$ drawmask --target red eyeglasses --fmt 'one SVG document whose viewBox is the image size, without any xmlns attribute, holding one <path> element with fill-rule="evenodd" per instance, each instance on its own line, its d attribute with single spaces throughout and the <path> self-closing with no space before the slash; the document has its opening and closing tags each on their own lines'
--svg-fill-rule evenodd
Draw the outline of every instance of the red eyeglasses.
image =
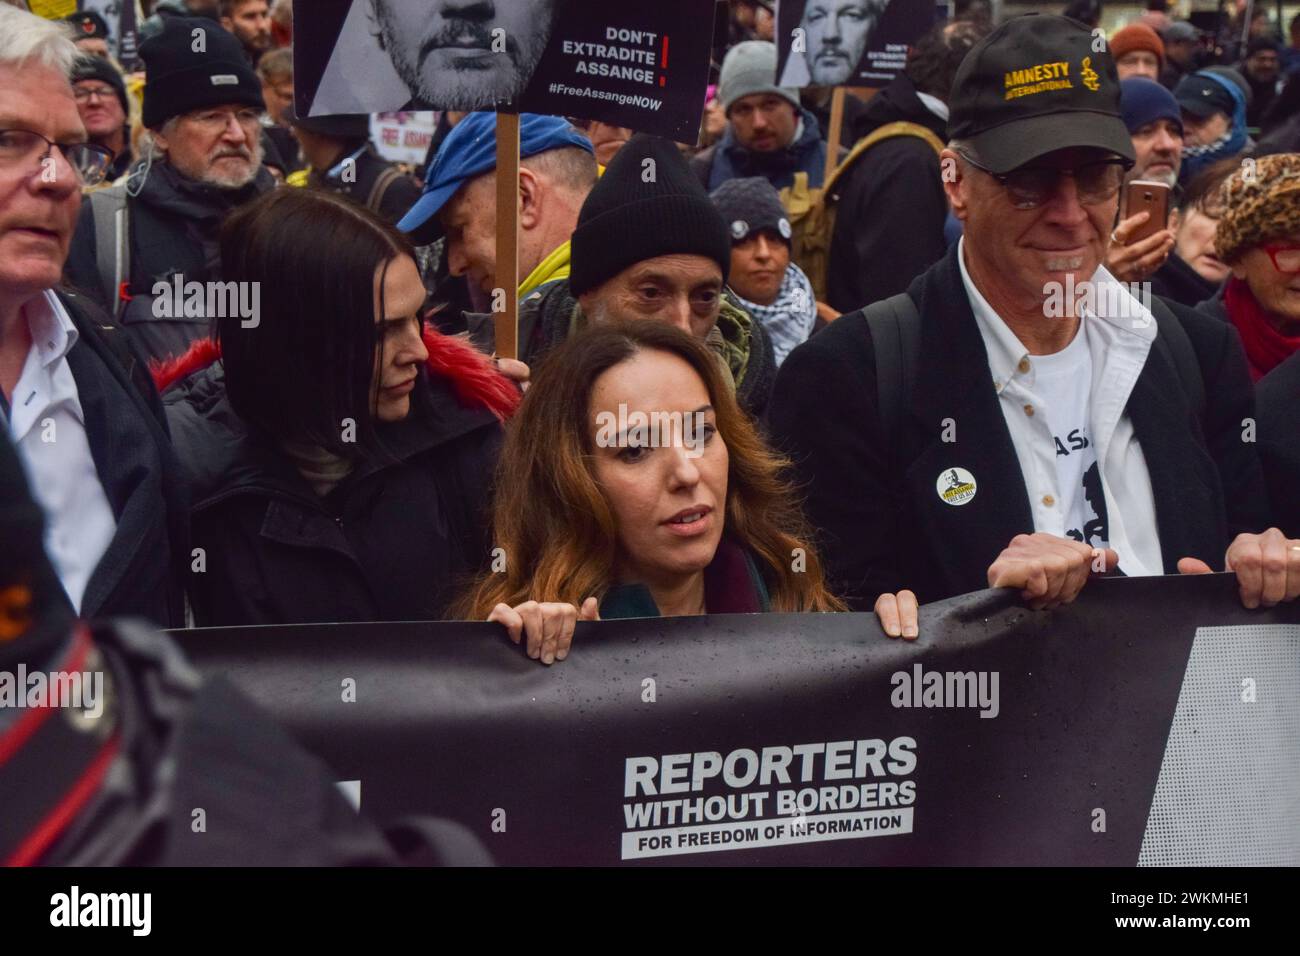
<svg viewBox="0 0 1300 956">
<path fill-rule="evenodd" d="M 1300 245 L 1268 244 L 1261 247 L 1270 257 L 1276 270 L 1281 273 L 1288 274 L 1295 274 L 1300 273 Z"/>
</svg>

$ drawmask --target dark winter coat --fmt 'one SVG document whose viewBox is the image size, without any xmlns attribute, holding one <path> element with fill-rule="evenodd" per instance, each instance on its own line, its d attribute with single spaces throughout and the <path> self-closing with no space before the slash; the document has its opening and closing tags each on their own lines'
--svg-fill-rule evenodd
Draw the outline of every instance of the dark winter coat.
<svg viewBox="0 0 1300 956">
<path fill-rule="evenodd" d="M 863 153 L 841 177 L 837 189 L 839 197 L 830 250 L 827 293 L 828 303 L 839 312 L 848 312 L 906 290 L 913 279 L 946 253 L 943 231 L 948 206 L 942 185 L 939 157 L 927 142 L 914 136 L 897 136 L 881 141 Z M 866 113 L 853 132 L 855 143 L 882 125 L 903 120 L 930 129 L 942 141 L 946 141 L 946 123 L 925 107 L 916 94 L 915 84 L 902 74 L 868 102 Z"/>
<path fill-rule="evenodd" d="M 1215 295 L 1219 284 L 1204 278 L 1176 253 L 1171 252 L 1168 259 L 1150 277 L 1152 294 L 1178 303 L 1188 307 L 1194 307 Z"/>
<path fill-rule="evenodd" d="M 409 176 L 401 172 L 397 165 L 383 159 L 369 143 L 355 158 L 352 176 L 345 182 L 341 174 L 331 176 L 324 172 L 314 170 L 309 179 L 309 185 L 344 195 L 365 206 L 390 223 L 395 223 L 405 215 L 422 195 L 419 185 Z M 387 181 L 381 183 L 381 176 Z"/>
<path fill-rule="evenodd" d="M 1300 538 L 1300 429 L 1296 424 L 1297 411 L 1300 407 L 1300 352 L 1296 352 L 1256 383 L 1256 394 L 1258 431 L 1257 440 L 1275 523 L 1289 538 Z"/>
<path fill-rule="evenodd" d="M 705 607 L 708 614 L 765 613 L 771 610 L 770 595 L 765 581 L 751 552 L 733 540 L 723 536 L 713 559 L 704 570 Z M 602 597 L 599 612 L 602 620 L 654 617 L 662 616 L 648 587 L 643 583 L 616 585 Z"/>
<path fill-rule="evenodd" d="M 274 179 L 265 168 L 259 169 L 256 179 L 243 189 L 228 190 L 186 179 L 168 162 L 153 162 L 138 194 L 127 201 L 130 254 L 129 300 L 122 303 L 105 301 L 96 260 L 96 242 L 92 203 L 84 200 L 64 271 L 68 284 L 87 295 L 128 332 L 141 354 L 150 359 L 165 359 L 183 355 L 193 342 L 210 334 L 210 318 L 160 318 L 154 314 L 152 291 L 157 281 L 171 281 L 172 275 L 181 274 L 187 283 L 219 280 L 218 232 L 228 212 L 274 187 Z M 130 183 L 137 184 L 146 161 L 137 162 Z"/>
<path fill-rule="evenodd" d="M 203 549 L 204 568 L 190 568 L 189 589 L 196 620 L 200 626 L 440 619 L 466 578 L 491 561 L 487 510 L 492 476 L 501 440 L 500 421 L 517 405 L 518 392 L 465 343 L 426 332 L 431 359 L 441 372 L 423 370 L 411 397 L 412 411 L 404 421 L 375 426 L 382 450 L 373 460 L 364 460 L 324 498 L 317 495 L 279 445 L 237 416 L 224 389 L 224 370 L 219 362 L 193 372 L 165 392 L 164 400 L 177 450 L 193 481 L 192 527 L 195 547 Z M 203 356 L 196 350 L 193 364 L 202 364 Z M 184 364 L 169 375 L 190 371 Z"/>
<path fill-rule="evenodd" d="M 860 312 L 843 316 L 790 354 L 779 373 L 769 419 L 772 438 L 793 458 L 798 478 L 807 488 L 807 514 L 817 530 L 832 589 L 858 610 L 869 610 L 880 593 L 911 588 L 923 604 L 987 587 L 987 568 L 1016 535 L 1034 531 L 1026 485 L 996 392 L 991 386 L 987 353 L 962 283 L 955 249 L 915 280 L 908 291 L 922 316 L 912 407 L 903 410 L 898 436 L 884 435 L 877 405 L 875 353 L 867 322 Z M 1233 327 L 1172 303 L 1168 305 L 1186 329 L 1203 374 L 1207 406 L 1198 419 L 1169 351 L 1153 346 L 1125 407 L 1148 465 L 1165 573 L 1175 573 L 1177 559 L 1192 555 L 1219 569 L 1232 535 L 1267 528 L 1269 517 L 1256 445 L 1241 441 L 1241 421 L 1254 415 L 1253 392 L 1242 347 Z M 982 493 L 962 507 L 950 507 L 935 492 L 935 477 L 958 462 L 977 476 Z M 957 421 L 956 442 L 943 442 L 943 421 Z"/>
<path fill-rule="evenodd" d="M 142 617 L 164 628 L 183 624 L 183 567 L 188 555 L 188 503 L 181 468 L 174 454 L 163 409 L 141 359 L 120 330 L 110 326 L 105 315 L 82 296 L 60 292 L 59 296 L 78 332 L 78 340 L 66 356 L 77 386 L 88 443 L 99 479 L 117 522 L 113 538 L 90 578 L 82 599 L 81 615 L 87 619 L 124 616 Z"/>
<path fill-rule="evenodd" d="M 737 142 L 733 128 L 729 122 L 721 140 L 692 158 L 690 164 L 705 189 L 710 192 L 730 179 L 759 176 L 767 178 L 777 190 L 793 185 L 796 172 L 807 172 L 810 187 L 819 187 L 824 180 L 828 144 L 822 139 L 816 116 L 805 109 L 799 110 L 804 127 L 791 146 L 778 150 L 762 152 L 750 150 Z"/>
</svg>

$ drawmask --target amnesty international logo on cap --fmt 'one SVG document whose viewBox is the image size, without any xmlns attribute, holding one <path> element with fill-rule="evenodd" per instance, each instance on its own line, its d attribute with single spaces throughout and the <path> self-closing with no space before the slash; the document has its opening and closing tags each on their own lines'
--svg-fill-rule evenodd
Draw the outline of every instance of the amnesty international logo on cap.
<svg viewBox="0 0 1300 956">
<path fill-rule="evenodd" d="M 969 51 L 957 72 L 950 101 L 949 136 L 966 143 L 991 173 L 1006 173 L 1052 151 L 1070 148 L 1096 148 L 1133 161 L 1133 145 L 1119 110 L 1120 91 L 1116 69 L 1109 53 L 1095 51 L 1093 33 L 1079 22 L 1060 16 L 1030 13 L 1008 19 Z"/>
<path fill-rule="evenodd" d="M 1091 67 L 1091 57 L 1085 57 L 1082 62 L 1082 69 L 1081 73 L 1082 81 L 1086 88 L 1095 92 L 1100 89 L 1100 79 L 1098 74 Z"/>
<path fill-rule="evenodd" d="M 1067 89 L 1072 86 L 1068 76 L 1070 64 L 1065 60 L 1051 63 L 1037 64 L 1032 67 L 1010 71 L 1005 74 L 1006 100 L 1057 89 Z"/>
</svg>

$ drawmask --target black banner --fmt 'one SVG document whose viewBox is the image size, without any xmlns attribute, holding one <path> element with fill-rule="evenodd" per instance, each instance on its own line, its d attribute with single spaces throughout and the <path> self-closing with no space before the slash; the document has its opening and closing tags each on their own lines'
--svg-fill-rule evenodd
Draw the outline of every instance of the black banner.
<svg viewBox="0 0 1300 956">
<path fill-rule="evenodd" d="M 905 67 L 907 50 L 937 20 L 936 0 L 778 0 L 776 30 L 780 87 L 839 86 L 878 88 L 886 85 Z"/>
<path fill-rule="evenodd" d="M 530 661 L 491 624 L 337 625 L 192 631 L 177 635 L 201 671 L 226 674 L 331 764 L 366 814 L 379 822 L 415 812 L 448 816 L 474 828 L 500 863 L 547 865 L 663 862 L 672 864 L 1233 865 L 1300 862 L 1300 746 L 1296 746 L 1296 700 L 1300 700 L 1300 607 L 1247 611 L 1237 601 L 1235 577 L 1112 578 L 1089 583 L 1075 604 L 1050 612 L 1030 612 L 1006 592 L 983 592 L 923 607 L 919 641 L 888 640 L 869 614 L 735 615 L 580 624 L 569 659 L 549 668 Z"/>
<path fill-rule="evenodd" d="M 712 39 L 708 18 L 702 16 L 700 0 L 657 0 L 611 4 L 604 0 L 496 0 L 489 17 L 484 9 L 466 9 L 461 17 L 438 18 L 403 0 L 320 0 L 295 26 L 295 72 L 297 108 L 311 115 L 415 109 L 474 110 L 508 100 L 524 111 L 596 120 L 695 143 L 703 108 Z"/>
</svg>

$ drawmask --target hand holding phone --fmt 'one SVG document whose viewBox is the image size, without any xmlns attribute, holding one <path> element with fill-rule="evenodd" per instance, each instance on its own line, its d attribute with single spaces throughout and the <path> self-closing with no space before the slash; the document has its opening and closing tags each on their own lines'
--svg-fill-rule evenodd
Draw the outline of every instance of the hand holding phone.
<svg viewBox="0 0 1300 956">
<path fill-rule="evenodd" d="M 1133 180 L 1126 186 L 1124 206 L 1121 218 L 1128 219 L 1144 211 L 1148 213 L 1147 221 L 1136 227 L 1126 240 L 1126 244 L 1131 245 L 1165 229 L 1167 225 L 1171 187 L 1161 182 L 1141 180 Z"/>
</svg>

